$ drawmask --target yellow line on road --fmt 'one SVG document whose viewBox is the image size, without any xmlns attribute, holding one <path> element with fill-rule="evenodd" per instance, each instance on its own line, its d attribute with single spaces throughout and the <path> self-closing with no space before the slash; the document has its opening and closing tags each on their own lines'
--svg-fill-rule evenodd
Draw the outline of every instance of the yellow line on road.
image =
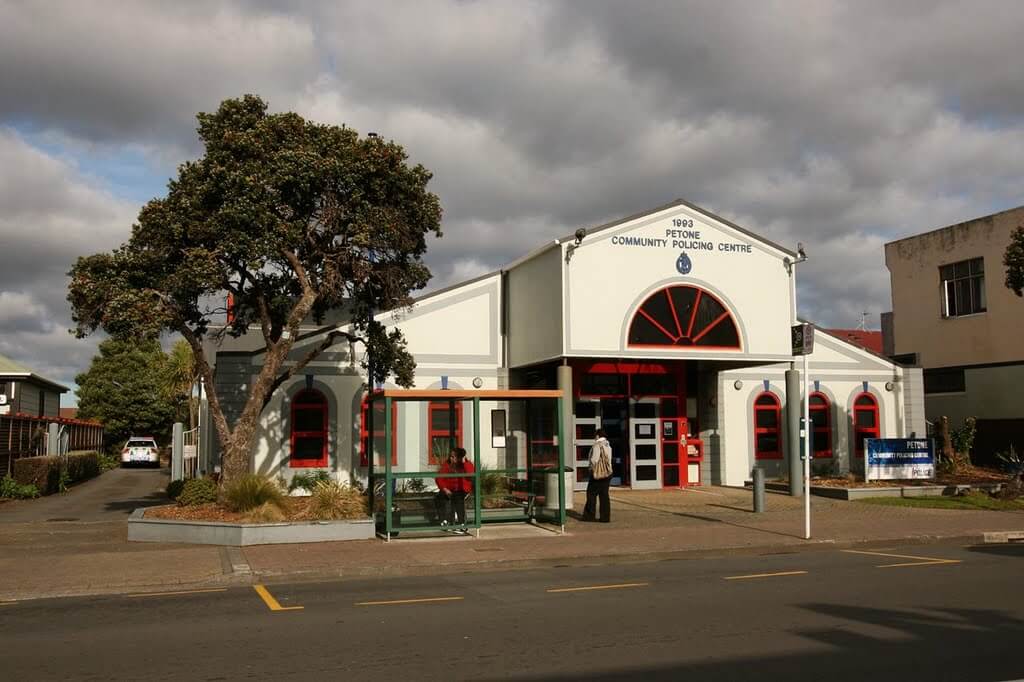
<svg viewBox="0 0 1024 682">
<path fill-rule="evenodd" d="M 0 601 L 0 606 L 5 606 L 12 605 L 17 603 L 17 601 Z"/>
<path fill-rule="evenodd" d="M 566 588 L 555 588 L 546 590 L 549 593 L 558 593 L 569 592 L 588 591 L 617 589 L 639 587 L 650 585 L 642 581 L 641 583 L 629 583 L 605 585 L 590 586 Z"/>
<path fill-rule="evenodd" d="M 925 557 L 906 555 L 888 553 L 854 550 L 840 550 L 847 553 L 907 559 L 912 561 L 875 566 L 879 568 L 904 567 L 936 565 L 961 563 L 961 560 L 957 560 L 929 557 Z"/>
<path fill-rule="evenodd" d="M 201 589 L 182 591 L 153 592 L 151 593 L 137 593 L 125 595 L 130 598 L 164 596 L 170 596 L 194 594 L 219 592 L 223 592 L 227 590 L 227 588 L 210 588 L 208 589 Z"/>
<path fill-rule="evenodd" d="M 264 586 L 260 584 L 252 586 L 270 609 L 272 611 L 280 611 L 301 610 L 305 608 L 302 606 L 297 606 L 283 607 Z"/>
<path fill-rule="evenodd" d="M 464 600 L 464 597 L 458 596 L 454 597 L 446 597 L 424 598 L 398 600 L 359 602 L 354 605 L 358 606 L 394 605 L 405 604 L 430 603 L 435 602 L 447 602 Z"/>
<path fill-rule="evenodd" d="M 723 580 L 739 580 L 786 576 L 802 575 L 807 574 L 807 571 L 800 570 L 798 571 L 791 571 L 768 573 L 754 574 L 724 577 Z"/>
</svg>

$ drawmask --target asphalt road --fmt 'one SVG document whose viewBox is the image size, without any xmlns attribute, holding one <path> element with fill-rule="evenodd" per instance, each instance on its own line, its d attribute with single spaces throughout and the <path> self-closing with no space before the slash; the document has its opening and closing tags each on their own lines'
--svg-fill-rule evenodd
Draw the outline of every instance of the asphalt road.
<svg viewBox="0 0 1024 682">
<path fill-rule="evenodd" d="M 168 469 L 154 469 L 122 468 L 109 471 L 96 478 L 74 486 L 66 494 L 55 494 L 37 500 L 13 501 L 0 505 L 0 523 L 30 523 L 52 521 L 76 521 L 85 522 L 124 521 L 135 508 L 166 503 L 167 499 L 164 491 L 169 481 Z"/>
<path fill-rule="evenodd" d="M 222 590 L 19 602 L 0 605 L 0 646 L 4 679 L 133 680 L 477 679 L 596 680 L 627 679 L 764 680 L 1006 680 L 1024 677 L 1023 545 L 968 547 L 941 544 L 875 548 L 863 553 L 838 550 L 422 578 L 234 587 Z"/>
</svg>

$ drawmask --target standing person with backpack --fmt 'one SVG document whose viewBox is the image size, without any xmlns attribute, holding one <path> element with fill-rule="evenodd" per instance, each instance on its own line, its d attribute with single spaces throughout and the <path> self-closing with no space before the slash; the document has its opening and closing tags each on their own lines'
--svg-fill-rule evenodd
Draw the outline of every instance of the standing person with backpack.
<svg viewBox="0 0 1024 682">
<path fill-rule="evenodd" d="M 583 521 L 594 521 L 597 503 L 600 499 L 600 521 L 606 523 L 610 522 L 610 505 L 609 488 L 612 476 L 612 450 L 604 429 L 597 429 L 596 434 L 597 438 L 589 453 L 590 475 L 587 487 L 587 497 L 583 515 Z"/>
</svg>

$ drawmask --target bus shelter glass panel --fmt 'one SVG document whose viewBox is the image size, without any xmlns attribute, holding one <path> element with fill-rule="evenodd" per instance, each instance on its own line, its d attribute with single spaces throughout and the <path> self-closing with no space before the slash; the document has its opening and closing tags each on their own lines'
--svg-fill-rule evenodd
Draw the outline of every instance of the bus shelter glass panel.
<svg viewBox="0 0 1024 682">
<path fill-rule="evenodd" d="M 373 427 L 372 507 L 379 533 L 391 537 L 404 532 L 461 532 L 490 523 L 542 521 L 563 524 L 564 496 L 568 493 L 558 487 L 558 401 L 554 399 L 485 400 L 461 397 L 432 396 L 428 399 L 374 398 Z M 455 453 L 460 448 L 466 451 L 465 463 L 460 467 Z M 382 430 L 376 426 L 377 419 L 386 422 Z"/>
</svg>

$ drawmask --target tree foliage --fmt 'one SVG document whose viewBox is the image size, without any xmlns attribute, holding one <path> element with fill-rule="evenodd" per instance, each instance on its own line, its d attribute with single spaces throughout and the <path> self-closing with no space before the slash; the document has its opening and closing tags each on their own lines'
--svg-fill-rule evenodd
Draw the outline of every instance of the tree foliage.
<svg viewBox="0 0 1024 682">
<path fill-rule="evenodd" d="M 166 373 L 167 357 L 156 341 L 128 342 L 109 338 L 99 345 L 99 354 L 94 357 L 88 370 L 77 376 L 79 406 L 78 417 L 99 420 L 104 424 L 104 435 L 108 445 L 116 445 L 133 435 L 152 435 L 165 443 L 177 411 L 175 401 L 169 398 L 163 388 Z"/>
<path fill-rule="evenodd" d="M 1024 226 L 1020 226 L 1012 233 L 1010 243 L 1005 252 L 1003 262 L 1006 269 L 1005 285 L 1018 296 L 1024 296 Z"/>
<path fill-rule="evenodd" d="M 162 379 L 162 388 L 167 398 L 175 404 L 180 406 L 178 419 L 189 424 L 189 429 L 197 427 L 198 397 L 193 396 L 194 389 L 199 379 L 198 371 L 192 349 L 185 340 L 179 338 L 168 352 Z"/>
<path fill-rule="evenodd" d="M 412 292 L 425 286 L 431 274 L 422 262 L 430 233 L 440 235 L 440 203 L 426 188 L 432 175 L 420 165 L 410 166 L 403 148 L 378 137 L 361 137 L 348 127 L 316 124 L 293 113 L 270 114 L 261 98 L 247 96 L 223 102 L 214 114 L 199 113 L 198 133 L 206 151 L 200 159 L 182 164 L 165 197 L 151 200 L 141 211 L 128 243 L 112 252 L 80 258 L 72 269 L 69 295 L 79 336 L 101 328 L 116 338 L 151 337 L 168 330 L 181 334 L 193 351 L 198 370 L 210 387 L 214 385 L 203 341 L 212 334 L 242 335 L 254 328 L 267 346 L 263 365 L 249 389 L 247 402 L 235 424 L 227 423 L 215 392 L 209 392 L 211 417 L 224 451 L 225 480 L 247 472 L 249 452 L 258 417 L 275 389 L 338 339 L 332 332 L 294 364 L 285 363 L 300 324 L 311 316 L 317 320 L 329 309 L 345 308 L 351 319 L 350 341 L 364 341 L 373 359 L 373 380 L 380 381 L 393 374 L 398 385 L 411 385 L 414 365 L 401 334 L 371 323 L 372 312 L 407 306 Z M 213 325 L 226 310 L 219 304 L 229 292 L 233 299 L 233 317 L 222 331 Z"/>
</svg>

